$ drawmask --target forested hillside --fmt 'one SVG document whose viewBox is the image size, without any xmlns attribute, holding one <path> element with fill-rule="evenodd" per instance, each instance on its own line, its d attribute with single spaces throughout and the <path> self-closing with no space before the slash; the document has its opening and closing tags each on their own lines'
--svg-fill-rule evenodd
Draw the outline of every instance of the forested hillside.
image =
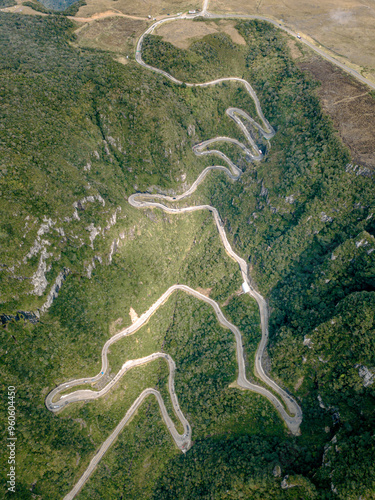
<svg viewBox="0 0 375 500">
<path fill-rule="evenodd" d="M 183 80 L 202 81 L 236 72 L 250 81 L 258 94 L 265 114 L 277 131 L 266 159 L 255 169 L 246 170 L 239 183 L 209 183 L 206 191 L 212 205 L 219 207 L 235 245 L 249 261 L 255 282 L 269 298 L 271 310 L 271 342 L 272 374 L 285 383 L 292 392 L 297 390 L 304 405 L 305 422 L 303 427 L 309 435 L 320 434 L 316 426 L 326 427 L 330 436 L 346 447 L 346 453 L 334 453 L 319 473 L 321 480 L 330 478 L 343 498 L 355 498 L 359 490 L 373 496 L 373 434 L 374 391 L 371 377 L 366 385 L 364 373 L 374 373 L 374 291 L 375 287 L 374 186 L 372 178 L 356 175 L 350 162 L 350 152 L 339 141 L 328 118 L 324 116 L 313 88 L 317 86 L 292 63 L 283 39 L 272 26 L 256 21 L 237 25 L 238 29 L 249 45 L 244 54 L 226 36 L 214 35 L 194 44 L 185 53 L 156 37 L 148 37 L 145 48 L 145 60 L 171 72 Z M 355 451 L 350 450 L 349 442 L 356 442 Z M 227 56 L 232 49 L 236 57 Z"/>
<path fill-rule="evenodd" d="M 154 400 L 147 400 L 102 461 L 78 498 L 216 498 L 309 498 L 372 499 L 375 491 L 374 419 L 375 211 L 373 179 L 352 169 L 350 151 L 342 145 L 329 119 L 323 114 L 315 91 L 317 83 L 300 71 L 290 57 L 286 36 L 263 21 L 239 22 L 237 28 L 248 44 L 240 47 L 224 34 L 208 35 L 184 51 L 153 35 L 144 40 L 143 59 L 185 81 L 198 82 L 231 75 L 247 79 L 257 92 L 264 114 L 277 132 L 270 142 L 258 139 L 266 158 L 251 164 L 234 145 L 220 144 L 220 149 L 244 170 L 239 182 L 232 182 L 222 173 L 211 173 L 187 203 L 206 203 L 217 207 L 234 250 L 248 261 L 254 284 L 270 302 L 269 371 L 274 379 L 298 398 L 304 417 L 299 438 L 288 435 L 275 409 L 261 396 L 235 388 L 236 364 L 233 338 L 218 323 L 210 307 L 178 291 L 137 334 L 110 347 L 111 377 L 125 361 L 159 350 L 169 353 L 176 361 L 176 394 L 192 428 L 194 447 L 182 457 L 175 447 Z M 1 222 L 0 285 L 2 394 L 8 385 L 17 386 L 18 482 L 16 498 L 61 498 L 75 483 L 96 451 L 144 387 L 158 387 L 171 408 L 166 385 L 168 370 L 162 360 L 131 371 L 121 384 L 102 400 L 70 406 L 54 415 L 43 406 L 46 394 L 59 383 L 99 372 L 101 346 L 117 331 L 130 323 L 129 309 L 141 315 L 174 282 L 201 289 L 221 304 L 226 315 L 244 334 L 248 372 L 252 374 L 254 352 L 260 338 L 258 309 L 248 296 L 239 296 L 240 273 L 223 249 L 209 212 L 170 216 L 159 210 L 136 210 L 126 202 L 130 193 L 148 191 L 183 192 L 206 166 L 218 164 L 217 156 L 195 157 L 191 146 L 219 135 L 244 140 L 240 130 L 224 113 L 229 106 L 239 107 L 255 117 L 254 104 L 240 85 L 233 83 L 207 88 L 177 86 L 131 61 L 124 67 L 103 51 L 74 48 L 74 23 L 61 16 L 33 17 L 0 13 L 0 42 L 4 49 L 0 64 L 1 91 L 0 160 Z"/>
</svg>

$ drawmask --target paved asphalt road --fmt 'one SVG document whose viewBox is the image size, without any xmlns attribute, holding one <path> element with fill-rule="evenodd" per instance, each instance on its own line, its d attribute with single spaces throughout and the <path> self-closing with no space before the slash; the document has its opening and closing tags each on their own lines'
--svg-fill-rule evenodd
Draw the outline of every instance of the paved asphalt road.
<svg viewBox="0 0 375 500">
<path fill-rule="evenodd" d="M 233 77 L 220 79 L 199 84 L 186 83 L 187 86 L 196 86 L 205 87 L 227 81 L 237 81 L 244 86 L 254 100 L 262 126 L 242 110 L 237 108 L 229 108 L 225 113 L 236 122 L 243 132 L 251 149 L 238 141 L 227 137 L 218 137 L 203 142 L 193 147 L 196 155 L 216 154 L 231 168 L 220 166 L 206 167 L 189 189 L 183 194 L 173 197 L 157 194 L 137 193 L 129 196 L 129 203 L 136 208 L 159 208 L 170 214 L 178 214 L 200 210 L 208 210 L 212 212 L 221 239 L 228 255 L 238 263 L 242 278 L 249 288 L 249 293 L 258 303 L 261 321 L 262 337 L 256 352 L 255 363 L 255 374 L 275 392 L 249 382 L 246 377 L 245 362 L 242 337 L 239 329 L 225 318 L 218 303 L 186 285 L 173 285 L 133 324 L 112 337 L 104 345 L 102 351 L 102 369 L 96 376 L 82 378 L 62 384 L 51 391 L 46 398 L 46 406 L 50 411 L 57 412 L 70 403 L 97 399 L 108 393 L 128 370 L 162 357 L 169 363 L 169 390 L 174 411 L 182 424 L 184 432 L 181 436 L 169 416 L 160 393 L 150 387 L 139 395 L 120 422 L 95 455 L 83 475 L 64 500 L 73 499 L 88 479 L 105 453 L 135 413 L 146 397 L 153 394 L 158 401 L 163 418 L 177 446 L 185 453 L 191 445 L 191 428 L 180 408 L 174 388 L 175 363 L 169 355 L 164 353 L 154 353 L 143 358 L 127 361 L 113 379 L 102 389 L 98 391 L 81 389 L 62 396 L 60 394 L 70 388 L 96 382 L 106 375 L 108 368 L 108 350 L 111 345 L 124 336 L 131 335 L 144 325 L 154 313 L 169 297 L 175 290 L 182 290 L 209 304 L 214 310 L 220 324 L 233 332 L 236 342 L 236 354 L 238 366 L 237 384 L 241 387 L 261 394 L 273 404 L 291 432 L 297 436 L 302 419 L 302 410 L 294 398 L 281 388 L 266 374 L 262 365 L 262 359 L 268 340 L 268 308 L 265 299 L 253 288 L 248 271 L 247 262 L 234 252 L 227 238 L 222 221 L 216 208 L 209 205 L 194 206 L 182 208 L 174 208 L 163 204 L 179 201 L 191 195 L 211 170 L 219 170 L 225 172 L 231 180 L 236 181 L 242 172 L 228 157 L 218 150 L 207 151 L 207 146 L 219 142 L 230 142 L 241 148 L 249 160 L 258 161 L 264 157 L 245 125 L 243 121 L 248 121 L 259 130 L 266 140 L 271 139 L 275 132 L 264 116 L 258 99 L 250 84 L 245 80 Z M 145 35 L 151 32 L 161 23 L 183 18 L 193 18 L 197 16 L 186 15 L 156 22 L 140 38 L 137 45 L 136 58 L 139 64 L 168 78 L 177 84 L 183 83 L 164 71 L 145 64 L 141 57 L 142 43 Z M 207 12 L 208 0 L 205 0 L 201 15 L 209 17 L 228 17 L 212 15 Z M 288 412 L 280 401 L 274 393 L 278 394 L 284 402 Z M 235 17 L 254 18 L 255 16 L 237 16 Z M 287 28 L 281 28 L 292 34 Z M 256 17 L 274 22 L 265 18 Z"/>
<path fill-rule="evenodd" d="M 184 15 L 176 17 L 171 17 L 165 18 L 156 22 L 146 30 L 146 32 L 139 38 L 136 50 L 136 60 L 142 65 L 167 76 L 176 83 L 182 83 L 162 70 L 147 65 L 142 61 L 141 54 L 141 49 L 144 37 L 154 31 L 156 27 L 166 22 L 184 19 L 193 19 L 199 17 L 214 19 L 240 19 L 249 20 L 254 19 L 267 21 L 295 38 L 298 38 L 297 34 L 287 27 L 273 19 L 268 18 L 264 16 L 253 15 L 219 14 L 211 13 L 207 11 L 208 4 L 208 0 L 205 0 L 202 12 L 191 15 Z M 308 46 L 324 58 L 339 67 L 352 76 L 373 89 L 375 89 L 375 83 L 364 77 L 355 70 L 342 63 L 328 54 L 322 49 L 318 47 L 304 38 L 299 38 L 299 41 Z"/>
</svg>

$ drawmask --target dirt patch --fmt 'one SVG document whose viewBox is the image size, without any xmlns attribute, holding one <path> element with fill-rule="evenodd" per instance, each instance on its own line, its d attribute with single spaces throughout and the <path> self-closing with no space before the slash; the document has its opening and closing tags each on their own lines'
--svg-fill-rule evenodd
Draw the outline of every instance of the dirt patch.
<svg viewBox="0 0 375 500">
<path fill-rule="evenodd" d="M 207 35 L 223 32 L 229 35 L 235 43 L 245 45 L 246 43 L 242 36 L 237 32 L 234 21 L 222 21 L 217 23 L 199 22 L 188 20 L 181 20 L 181 21 L 162 24 L 157 30 L 155 34 L 163 37 L 164 40 L 182 49 L 186 49 L 195 41 L 202 38 Z"/>
<path fill-rule="evenodd" d="M 135 323 L 139 318 L 139 317 L 135 310 L 131 307 L 130 308 L 129 314 L 132 322 L 133 323 Z"/>
<path fill-rule="evenodd" d="M 117 11 L 124 14 L 146 17 L 149 15 L 152 17 L 169 14 L 172 15 L 178 12 L 185 12 L 190 9 L 201 8 L 201 2 L 184 0 L 144 0 L 140 1 L 128 0 L 116 0 L 115 2 L 112 0 L 86 0 L 87 5 L 82 6 L 77 14 L 77 17 L 90 17 L 94 14 L 104 12 L 110 10 Z"/>
<path fill-rule="evenodd" d="M 131 54 L 137 39 L 140 34 L 144 32 L 147 26 L 146 22 L 122 17 L 110 17 L 94 21 L 83 26 L 76 30 L 77 44 L 82 47 L 97 48 L 118 53 L 125 56 Z"/>
<path fill-rule="evenodd" d="M 366 69 L 375 77 L 375 34 L 374 25 L 375 7 L 373 1 L 369 0 L 317 0 L 313 2 L 306 0 L 285 0 L 279 3 L 272 0 L 232 0 L 228 2 L 224 0 L 210 0 L 209 7 L 209 12 L 226 13 L 234 13 L 254 15 L 262 15 L 281 21 L 291 28 L 296 32 L 309 36 L 335 53 L 342 56 L 352 62 Z"/>
<path fill-rule="evenodd" d="M 119 317 L 119 318 L 111 323 L 109 329 L 110 335 L 114 335 L 117 331 L 119 326 L 122 324 L 123 318 Z"/>
<path fill-rule="evenodd" d="M 324 110 L 332 119 L 337 130 L 342 140 L 350 149 L 355 163 L 362 165 L 374 171 L 375 167 L 375 99 L 368 88 L 332 64 L 318 57 L 313 56 L 309 59 L 297 64 L 301 69 L 308 72 L 322 84 L 317 91 Z"/>
<path fill-rule="evenodd" d="M 129 62 L 127 58 L 122 56 L 118 56 L 120 57 L 116 57 L 115 60 L 120 63 L 124 65 L 125 65 Z"/>
<path fill-rule="evenodd" d="M 0 10 L 3 12 L 7 12 L 23 14 L 28 15 L 35 15 L 46 16 L 47 14 L 35 11 L 35 10 L 30 7 L 22 5 L 22 1 L 16 5 L 6 8 Z"/>
<path fill-rule="evenodd" d="M 80 22 L 91 22 L 97 20 L 103 19 L 109 17 L 125 17 L 125 18 L 138 20 L 145 21 L 144 17 L 142 17 L 127 15 L 123 14 L 118 11 L 113 10 L 109 10 L 107 11 L 93 14 L 91 17 L 84 17 L 68 16 L 69 19 Z"/>
<path fill-rule="evenodd" d="M 242 390 L 246 390 L 238 384 L 237 381 L 233 381 L 235 382 L 231 382 L 228 386 L 230 388 L 232 388 Z"/>
<path fill-rule="evenodd" d="M 212 290 L 212 288 L 207 288 L 205 289 L 198 287 L 197 286 L 196 290 L 203 295 L 207 297 L 209 297 Z"/>
</svg>

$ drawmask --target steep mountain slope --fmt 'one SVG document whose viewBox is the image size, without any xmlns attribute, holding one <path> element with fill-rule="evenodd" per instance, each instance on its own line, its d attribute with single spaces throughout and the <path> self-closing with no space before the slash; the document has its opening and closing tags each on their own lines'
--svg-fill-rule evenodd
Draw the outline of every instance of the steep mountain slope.
<svg viewBox="0 0 375 500">
<path fill-rule="evenodd" d="M 235 245 L 249 259 L 255 281 L 270 298 L 271 316 L 271 373 L 286 384 L 292 392 L 298 390 L 305 412 L 304 437 L 300 440 L 321 439 L 325 427 L 328 433 L 345 446 L 347 454 L 336 453 L 331 460 L 341 464 L 336 470 L 332 463 L 317 476 L 324 482 L 332 478 L 333 487 L 342 498 L 355 498 L 358 490 L 370 499 L 373 491 L 373 477 L 368 466 L 372 461 L 370 430 L 373 426 L 374 395 L 372 382 L 374 373 L 373 330 L 374 313 L 372 307 L 375 270 L 373 252 L 375 248 L 374 231 L 374 188 L 372 180 L 353 171 L 349 153 L 340 143 L 328 119 L 323 114 L 313 90 L 315 85 L 292 64 L 283 40 L 272 26 L 256 21 L 238 25 L 239 32 L 250 43 L 241 63 L 241 49 L 224 37 L 213 35 L 191 45 L 190 50 L 184 52 L 155 37 L 149 38 L 145 51 L 145 60 L 169 71 L 184 80 L 194 81 L 221 76 L 222 68 L 231 74 L 240 68 L 259 94 L 262 106 L 273 127 L 277 130 L 266 159 L 255 171 L 246 171 L 239 184 L 209 184 L 206 191 L 213 206 L 218 206 Z M 354 465 L 347 443 L 351 440 L 356 441 L 356 453 L 362 458 Z M 369 432 L 370 442 L 358 437 Z M 225 57 L 232 48 L 237 57 Z M 320 331 L 319 347 L 313 344 Z M 344 462 L 349 476 L 344 473 Z"/>
<path fill-rule="evenodd" d="M 207 177 L 188 203 L 209 203 L 218 209 L 234 249 L 248 260 L 254 282 L 269 300 L 271 310 L 269 371 L 278 383 L 297 396 L 305 415 L 300 438 L 288 436 L 274 408 L 262 397 L 233 388 L 236 370 L 233 340 L 205 305 L 181 294 L 169 301 L 136 336 L 124 340 L 110 350 L 111 377 L 126 359 L 144 356 L 157 349 L 173 354 L 177 364 L 176 393 L 191 422 L 195 446 L 181 459 L 152 401 L 147 402 L 102 461 L 96 474 L 82 491 L 81 498 L 187 498 L 236 498 L 237 492 L 255 498 L 373 498 L 374 488 L 374 283 L 374 189 L 372 179 L 352 170 L 350 153 L 340 142 L 315 93 L 316 83 L 301 72 L 290 57 L 285 36 L 265 22 L 240 22 L 236 27 L 248 45 L 238 46 L 226 34 L 209 35 L 183 51 L 151 35 L 144 44 L 144 59 L 186 81 L 202 81 L 230 75 L 247 78 L 255 88 L 265 114 L 277 133 L 270 143 L 258 139 L 266 159 L 252 165 L 235 146 L 222 143 L 219 148 L 245 170 L 236 184 L 218 172 Z M 126 201 L 134 191 L 163 190 L 175 194 L 190 185 L 205 166 L 218 163 L 214 156 L 194 157 L 192 145 L 216 136 L 228 136 L 243 140 L 241 132 L 224 114 L 229 105 L 254 113 L 254 104 L 236 83 L 201 89 L 179 86 L 130 62 L 124 67 L 103 52 L 73 48 L 73 23 L 58 16 L 32 18 L 0 13 L 1 33 L 5 56 L 1 59 L 1 110 L 8 126 L 1 128 L 1 240 L 2 386 L 17 385 L 19 474 L 17 498 L 31 498 L 34 494 L 57 499 L 71 489 L 93 455 L 144 387 L 158 387 L 171 407 L 166 389 L 167 369 L 160 361 L 134 370 L 105 400 L 70 407 L 55 416 L 46 410 L 43 398 L 60 382 L 98 372 L 102 345 L 112 334 L 130 323 L 129 312 L 141 314 L 174 282 L 199 287 L 221 303 L 228 317 L 244 332 L 249 375 L 259 337 L 259 320 L 256 305 L 238 294 L 241 284 L 237 266 L 225 255 L 210 214 L 198 213 L 171 217 L 159 210 L 134 210 Z M 34 323 L 24 322 L 19 311 L 27 312 Z"/>
</svg>

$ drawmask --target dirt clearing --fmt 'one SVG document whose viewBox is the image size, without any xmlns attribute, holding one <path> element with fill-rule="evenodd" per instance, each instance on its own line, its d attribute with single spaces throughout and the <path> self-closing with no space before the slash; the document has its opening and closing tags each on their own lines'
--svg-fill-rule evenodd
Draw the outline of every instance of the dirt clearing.
<svg viewBox="0 0 375 500">
<path fill-rule="evenodd" d="M 23 0 L 16 0 L 17 4 L 13 6 L 2 9 L 0 10 L 3 12 L 17 13 L 21 14 L 30 15 L 37 15 L 46 16 L 46 14 L 44 13 L 38 12 L 34 10 L 30 7 L 23 5 Z"/>
<path fill-rule="evenodd" d="M 201 2 L 181 0 L 143 0 L 139 1 L 129 0 L 86 0 L 87 5 L 82 6 L 77 14 L 77 17 L 90 17 L 94 14 L 104 12 L 110 10 L 119 12 L 125 14 L 146 17 L 149 15 L 153 17 L 170 14 L 171 15 L 191 9 L 201 8 Z"/>
<path fill-rule="evenodd" d="M 130 306 L 129 316 L 130 314 L 131 322 L 134 324 L 139 318 L 139 317 L 135 310 L 131 307 Z"/>
<path fill-rule="evenodd" d="M 261 15 L 283 21 L 288 26 L 295 31 L 308 36 L 330 50 L 337 55 L 342 56 L 342 62 L 349 61 L 363 68 L 375 78 L 375 5 L 373 0 L 318 0 L 314 2 L 306 0 L 285 0 L 279 3 L 272 0 L 233 0 L 229 2 L 222 0 L 209 0 L 209 12 Z"/>
<path fill-rule="evenodd" d="M 206 289 L 199 287 L 197 287 L 196 290 L 203 295 L 207 297 L 210 297 L 210 295 L 212 291 L 212 287 L 210 288 L 204 288 Z"/>
<path fill-rule="evenodd" d="M 203 22 L 188 20 L 181 20 L 181 21 L 162 24 L 154 34 L 162 36 L 164 40 L 182 49 L 187 49 L 193 42 L 202 38 L 207 35 L 222 32 L 228 34 L 234 42 L 241 45 L 245 45 L 246 42 L 236 29 L 234 21 Z"/>
</svg>

